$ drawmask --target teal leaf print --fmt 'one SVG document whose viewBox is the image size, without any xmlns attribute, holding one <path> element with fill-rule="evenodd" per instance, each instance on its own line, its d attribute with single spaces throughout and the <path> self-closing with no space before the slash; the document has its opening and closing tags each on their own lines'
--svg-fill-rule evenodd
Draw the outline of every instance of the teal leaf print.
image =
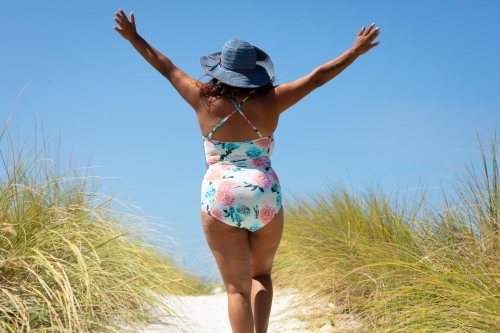
<svg viewBox="0 0 500 333">
<path fill-rule="evenodd" d="M 238 214 L 236 213 L 234 213 L 232 217 L 233 222 L 240 223 L 244 221 L 244 218 Z"/>
<path fill-rule="evenodd" d="M 250 215 L 251 211 L 249 207 L 245 205 L 241 204 L 239 205 L 238 205 L 237 209 L 236 209 L 238 213 L 243 215 L 246 216 Z"/>
<path fill-rule="evenodd" d="M 251 191 L 253 191 L 257 189 L 259 189 L 263 194 L 264 190 L 263 188 L 258 186 L 259 185 L 255 185 L 245 182 L 243 183 L 248 184 L 242 187 L 248 188 L 252 188 Z"/>
</svg>

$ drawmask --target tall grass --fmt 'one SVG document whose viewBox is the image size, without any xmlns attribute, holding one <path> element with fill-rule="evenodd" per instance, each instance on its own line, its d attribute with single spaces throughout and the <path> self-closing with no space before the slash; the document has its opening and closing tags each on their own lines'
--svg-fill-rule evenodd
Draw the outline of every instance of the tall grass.
<svg viewBox="0 0 500 333">
<path fill-rule="evenodd" d="M 449 192 L 443 191 L 440 206 L 432 205 L 424 192 L 412 198 L 397 198 L 392 201 L 382 193 L 370 190 L 363 193 L 340 186 L 309 200 L 301 200 L 287 208 L 285 233 L 276 261 L 275 274 L 280 285 L 294 288 L 304 296 L 302 305 L 310 309 L 307 319 L 314 326 L 323 325 L 326 319 L 333 324 L 348 319 L 354 322 L 352 327 L 341 332 L 500 332 L 500 192 L 496 141 L 494 137 L 489 148 L 481 142 L 481 170 L 471 164 L 466 166 L 464 174 L 458 176 Z"/>
<path fill-rule="evenodd" d="M 176 294 L 195 293 L 198 281 L 177 267 L 171 257 L 148 245 L 143 238 L 145 223 L 144 219 L 125 210 L 117 200 L 95 192 L 98 181 L 84 170 L 71 169 L 58 173 L 58 165 L 44 155 L 44 149 L 16 152 L 5 129 L 0 140 L 8 140 L 0 154 L 3 170 L 0 174 L 0 332 L 115 332 L 132 331 L 153 319 L 152 308 L 157 307 L 173 315 L 170 306 L 155 295 L 160 294 Z"/>
</svg>

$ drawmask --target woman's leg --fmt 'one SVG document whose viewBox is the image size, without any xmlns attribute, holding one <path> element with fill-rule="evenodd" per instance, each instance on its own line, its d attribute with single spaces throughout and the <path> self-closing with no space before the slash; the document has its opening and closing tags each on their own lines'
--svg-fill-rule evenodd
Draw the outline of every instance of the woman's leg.
<svg viewBox="0 0 500 333">
<path fill-rule="evenodd" d="M 263 333 L 267 332 L 273 295 L 273 289 L 271 277 L 272 264 L 282 236 L 284 223 L 283 207 L 278 213 L 268 225 L 249 235 L 250 243 L 250 259 L 251 265 L 252 287 L 251 291 L 252 297 L 252 307 L 254 319 L 255 333 Z"/>
<path fill-rule="evenodd" d="M 254 327 L 251 304 L 251 292 L 252 284 L 250 264 L 250 257 L 249 232 L 246 230 L 230 226 L 209 216 L 206 212 L 202 211 L 201 218 L 204 231 L 208 244 L 215 258 L 227 291 L 228 299 L 228 309 L 230 322 L 233 333 L 254 333 Z"/>
</svg>

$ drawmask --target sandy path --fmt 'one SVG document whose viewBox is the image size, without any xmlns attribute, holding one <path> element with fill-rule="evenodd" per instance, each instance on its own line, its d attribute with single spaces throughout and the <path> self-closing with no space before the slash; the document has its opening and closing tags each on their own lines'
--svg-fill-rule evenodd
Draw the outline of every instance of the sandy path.
<svg viewBox="0 0 500 333">
<path fill-rule="evenodd" d="M 152 324 L 149 328 L 142 331 L 142 333 L 158 333 L 162 332 L 181 333 L 231 333 L 231 330 L 227 314 L 227 298 L 226 293 L 213 294 L 215 295 L 199 296 L 167 297 L 167 300 L 181 317 L 179 320 L 168 316 L 159 316 L 160 322 Z M 293 296 L 285 293 L 276 293 L 273 305 L 268 333 L 283 333 L 287 332 L 300 333 L 312 332 L 305 329 L 305 324 L 292 317 L 294 313 L 290 306 Z M 330 332 L 331 326 L 328 325 L 314 332 Z"/>
</svg>

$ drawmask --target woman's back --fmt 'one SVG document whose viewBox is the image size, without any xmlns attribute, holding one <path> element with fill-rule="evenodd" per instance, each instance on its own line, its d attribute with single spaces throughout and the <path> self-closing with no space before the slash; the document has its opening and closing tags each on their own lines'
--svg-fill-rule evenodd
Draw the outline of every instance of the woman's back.
<svg viewBox="0 0 500 333">
<path fill-rule="evenodd" d="M 267 93 L 262 95 L 258 95 L 248 98 L 240 108 L 242 112 L 250 122 L 258 129 L 262 136 L 271 136 L 277 128 L 279 115 L 271 111 L 269 106 L 273 88 Z M 207 137 L 214 127 L 235 110 L 235 107 L 229 98 L 223 97 L 218 99 L 210 98 L 205 98 L 205 102 L 196 110 L 198 122 L 203 136 Z M 235 142 L 251 140 L 260 137 L 253 128 L 239 112 L 234 112 L 213 134 L 212 139 L 222 141 L 228 141 Z M 237 105 L 247 96 L 238 96 L 233 100 Z"/>
</svg>

